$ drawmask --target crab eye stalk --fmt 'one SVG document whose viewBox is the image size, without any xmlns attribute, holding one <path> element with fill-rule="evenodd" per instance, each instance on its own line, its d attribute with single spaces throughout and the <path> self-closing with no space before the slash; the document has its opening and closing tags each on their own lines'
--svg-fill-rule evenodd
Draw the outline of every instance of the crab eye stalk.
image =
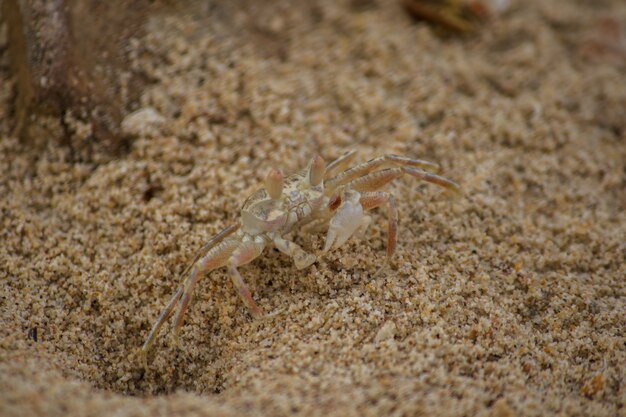
<svg viewBox="0 0 626 417">
<path fill-rule="evenodd" d="M 319 185 L 322 181 L 326 170 L 326 166 L 325 162 L 319 155 L 315 155 L 311 161 L 309 173 L 309 181 L 311 186 L 315 186 Z"/>
<path fill-rule="evenodd" d="M 268 193 L 271 198 L 275 200 L 281 198 L 284 182 L 284 178 L 282 173 L 279 169 L 272 168 L 267 175 L 265 179 L 265 186 Z"/>
</svg>

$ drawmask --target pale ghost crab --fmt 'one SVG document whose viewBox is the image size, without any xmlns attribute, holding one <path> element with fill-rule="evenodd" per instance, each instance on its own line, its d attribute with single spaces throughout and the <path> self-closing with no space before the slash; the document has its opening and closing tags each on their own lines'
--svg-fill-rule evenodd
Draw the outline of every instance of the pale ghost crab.
<svg viewBox="0 0 626 417">
<path fill-rule="evenodd" d="M 378 190 L 391 181 L 406 174 L 456 192 L 460 190 L 456 183 L 426 170 L 438 170 L 438 165 L 431 162 L 392 155 L 385 155 L 348 168 L 357 153 L 351 150 L 326 166 L 324 160 L 318 156 L 313 157 L 308 168 L 286 177 L 279 170 L 271 169 L 265 179 L 265 187 L 252 194 L 243 205 L 239 222 L 224 229 L 210 240 L 202 249 L 183 274 L 185 279 L 175 292 L 153 326 L 141 350 L 145 354 L 154 342 L 162 326 L 177 308 L 174 324 L 174 335 L 178 334 L 195 285 L 203 274 L 221 267 L 227 267 L 233 283 L 239 295 L 253 317 L 262 317 L 262 311 L 254 301 L 247 286 L 237 268 L 250 262 L 261 254 L 266 246 L 272 244 L 281 252 L 293 258 L 296 268 L 303 269 L 314 263 L 318 258 L 284 237 L 290 231 L 305 226 L 327 229 L 325 244 L 321 254 L 341 246 L 356 232 L 367 228 L 371 219 L 363 212 L 386 204 L 388 221 L 387 242 L 387 260 L 393 255 L 396 246 L 397 212 L 395 199 L 390 193 Z"/>
</svg>

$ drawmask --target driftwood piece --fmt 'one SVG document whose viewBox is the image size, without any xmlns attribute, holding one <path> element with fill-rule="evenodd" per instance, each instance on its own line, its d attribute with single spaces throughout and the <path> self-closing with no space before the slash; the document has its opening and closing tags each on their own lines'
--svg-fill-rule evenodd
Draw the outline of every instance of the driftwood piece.
<svg viewBox="0 0 626 417">
<path fill-rule="evenodd" d="M 124 139 L 121 134 L 120 123 L 125 112 L 141 90 L 141 81 L 130 72 L 125 45 L 131 37 L 140 36 L 143 25 L 151 8 L 149 0 L 115 0 L 104 2 L 92 0 L 3 0 L 2 5 L 2 16 L 8 27 L 8 40 L 10 59 L 16 82 L 14 133 L 30 146 L 41 146 L 51 140 L 70 147 L 77 159 L 89 158 L 95 146 L 114 152 L 124 148 Z"/>
</svg>

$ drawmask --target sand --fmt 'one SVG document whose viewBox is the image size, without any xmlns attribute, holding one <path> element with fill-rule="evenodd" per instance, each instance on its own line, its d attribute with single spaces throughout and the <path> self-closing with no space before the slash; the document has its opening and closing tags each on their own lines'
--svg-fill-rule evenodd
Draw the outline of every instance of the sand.
<svg viewBox="0 0 626 417">
<path fill-rule="evenodd" d="M 604 41 L 602 27 L 607 17 L 626 25 L 626 4 L 622 1 L 517 1 L 475 35 L 461 38 L 442 36 L 427 24 L 414 22 L 396 1 L 331 1 L 302 6 L 297 2 L 243 2 L 225 6 L 191 6 L 149 18 L 149 36 L 132 41 L 133 68 L 152 81 L 124 127 L 132 140 L 129 152 L 117 158 L 96 154 L 91 162 L 73 161 L 69 152 L 54 145 L 35 155 L 9 134 L 12 96 L 5 49 L 0 46 L 0 219 L 0 416 L 305 415 L 485 415 L 504 416 L 565 415 L 626 416 L 626 69 L 619 52 L 588 49 Z M 168 324 L 143 367 L 136 352 L 203 241 L 238 219 L 240 206 L 272 166 L 292 172 L 304 166 L 315 152 L 328 160 L 355 148 L 361 161 L 388 152 L 440 162 L 446 176 L 462 184 L 460 197 L 406 177 L 388 188 L 399 199 L 399 241 L 396 256 L 385 271 L 374 275 L 385 258 L 385 215 L 377 210 L 365 238 L 355 239 L 300 272 L 289 259 L 272 248 L 241 271 L 267 317 L 254 321 L 236 296 L 225 270 L 216 271 L 200 282 L 176 348 Z M 295 234 L 297 243 L 319 252 L 324 235 Z M 88 135 L 88 129 L 75 128 L 74 135 Z"/>
</svg>

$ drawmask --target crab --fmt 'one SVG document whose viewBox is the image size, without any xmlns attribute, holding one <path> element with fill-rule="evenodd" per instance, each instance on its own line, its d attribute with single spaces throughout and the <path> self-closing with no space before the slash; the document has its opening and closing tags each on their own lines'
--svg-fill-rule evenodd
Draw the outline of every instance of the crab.
<svg viewBox="0 0 626 417">
<path fill-rule="evenodd" d="M 238 269 L 258 257 L 268 245 L 273 245 L 281 252 L 292 258 L 297 269 L 305 269 L 319 258 L 285 237 L 290 232 L 298 228 L 313 230 L 326 230 L 326 240 L 320 256 L 343 245 L 352 236 L 367 229 L 371 219 L 365 211 L 387 205 L 387 231 L 386 258 L 388 263 L 396 250 L 397 230 L 397 205 L 393 195 L 379 189 L 397 178 L 408 175 L 458 193 L 460 187 L 454 182 L 432 172 L 439 170 L 439 166 L 432 162 L 387 154 L 350 167 L 357 152 L 349 151 L 326 166 L 324 160 L 317 155 L 312 158 L 307 168 L 286 177 L 277 169 L 271 168 L 265 178 L 265 186 L 252 194 L 242 205 L 240 222 L 227 227 L 210 239 L 183 273 L 184 280 L 174 293 L 154 324 L 140 352 L 146 353 L 154 343 L 163 325 L 176 310 L 173 327 L 176 341 L 196 284 L 203 275 L 218 268 L 226 267 L 235 288 L 253 318 L 263 317 L 263 311 L 255 302 Z"/>
</svg>

